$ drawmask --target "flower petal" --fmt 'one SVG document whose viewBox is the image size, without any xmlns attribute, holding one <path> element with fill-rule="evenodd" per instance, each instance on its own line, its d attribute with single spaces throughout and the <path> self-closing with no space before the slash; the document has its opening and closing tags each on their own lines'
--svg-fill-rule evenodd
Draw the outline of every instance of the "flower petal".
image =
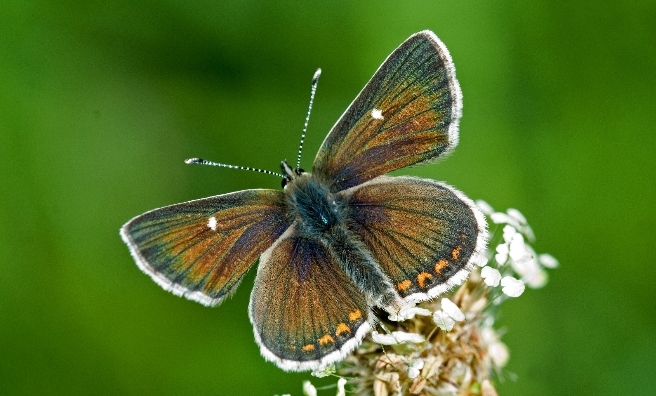
<svg viewBox="0 0 656 396">
<path fill-rule="evenodd" d="M 523 214 L 518 210 L 513 208 L 509 208 L 508 210 L 507 208 L 507 214 L 511 217 L 515 219 L 521 224 L 527 224 L 527 221 Z"/>
<path fill-rule="evenodd" d="M 311 372 L 311 375 L 318 378 L 322 378 L 335 374 L 336 370 L 335 365 L 333 364 L 328 364 L 330 365 L 320 367 L 316 369 Z"/>
<path fill-rule="evenodd" d="M 502 292 L 510 297 L 518 297 L 525 291 L 525 286 L 523 282 L 514 278 L 509 276 L 506 276 L 501 279 Z"/>
<path fill-rule="evenodd" d="M 441 307 L 443 311 L 456 321 L 461 321 L 465 320 L 465 316 L 462 312 L 457 305 L 447 298 L 442 298 L 441 303 Z"/>
<path fill-rule="evenodd" d="M 558 260 L 549 254 L 540 254 L 538 258 L 540 263 L 545 267 L 548 268 L 557 268 L 559 264 Z"/>
<path fill-rule="evenodd" d="M 416 358 L 410 365 L 410 366 L 416 368 L 420 370 L 424 367 L 424 360 L 420 358 Z"/>
<path fill-rule="evenodd" d="M 540 271 L 541 269 L 536 260 L 531 254 L 518 259 L 514 259 L 510 262 L 513 269 L 520 277 L 525 278 L 523 277 L 529 278 L 533 277 L 536 273 Z"/>
<path fill-rule="evenodd" d="M 408 372 L 408 377 L 411 379 L 418 377 L 421 371 L 424 366 L 424 362 L 423 359 L 419 358 L 415 360 L 409 365 Z"/>
<path fill-rule="evenodd" d="M 397 341 L 397 343 L 409 342 L 414 343 L 420 343 L 425 342 L 425 339 L 423 335 L 415 333 L 411 333 L 399 331 L 395 331 L 391 333 L 393 334 L 392 335 Z"/>
<path fill-rule="evenodd" d="M 316 388 L 312 385 L 310 381 L 304 381 L 303 384 L 303 394 L 306 396 L 317 396 L 317 392 Z"/>
<path fill-rule="evenodd" d="M 347 384 L 347 380 L 343 378 L 340 378 L 338 381 L 337 385 L 338 391 L 336 395 L 337 396 L 344 396 L 346 395 L 345 386 L 346 382 Z"/>
<path fill-rule="evenodd" d="M 373 341 L 379 344 L 384 345 L 394 345 L 404 343 L 404 342 L 421 343 L 425 341 L 425 338 L 420 334 L 403 332 L 399 331 L 392 332 L 391 334 L 382 334 L 375 331 L 371 333 Z"/>
<path fill-rule="evenodd" d="M 399 310 L 398 314 L 389 315 L 389 319 L 393 321 L 402 321 L 412 319 L 417 315 L 424 316 L 428 316 L 432 314 L 428 309 L 417 307 L 413 305 L 406 305 Z"/>
<path fill-rule="evenodd" d="M 488 259 L 486 256 L 481 254 L 475 261 L 475 264 L 480 267 L 485 267 L 487 264 L 489 260 Z"/>
<path fill-rule="evenodd" d="M 480 199 L 475 202 L 478 207 L 481 211 L 482 212 L 487 215 L 491 215 L 494 211 L 490 204 L 489 204 L 485 201 Z"/>
<path fill-rule="evenodd" d="M 411 367 L 408 369 L 408 378 L 413 379 L 419 376 L 421 370 Z"/>
<path fill-rule="evenodd" d="M 448 315 L 448 314 L 441 310 L 437 310 L 439 311 L 434 312 L 433 317 L 434 322 L 436 323 L 439 328 L 445 331 L 451 331 L 456 322 Z"/>
<path fill-rule="evenodd" d="M 506 225 L 503 229 L 503 238 L 506 243 L 509 243 L 517 232 L 517 231 L 514 227 L 510 225 Z"/>
<path fill-rule="evenodd" d="M 507 347 L 504 343 L 500 342 L 495 342 L 487 346 L 488 352 L 492 360 L 496 366 L 500 368 L 505 366 L 509 359 L 509 352 Z"/>
<path fill-rule="evenodd" d="M 490 217 L 493 223 L 498 224 L 509 224 L 513 225 L 517 224 L 516 220 L 507 215 L 507 214 L 499 212 L 495 212 L 490 215 Z"/>
<path fill-rule="evenodd" d="M 538 269 L 538 270 L 529 275 L 522 277 L 522 281 L 529 287 L 535 289 L 545 286 L 548 281 L 548 276 L 547 272 L 543 269 Z"/>
<path fill-rule="evenodd" d="M 508 258 L 508 244 L 505 243 L 497 245 L 496 250 L 495 258 L 496 262 L 500 265 L 504 265 L 506 262 Z"/>
<path fill-rule="evenodd" d="M 391 335 L 393 334 L 382 334 L 375 331 L 374 331 L 370 334 L 372 334 L 372 340 L 376 343 L 383 345 L 393 345 L 397 344 L 396 339 Z"/>
<path fill-rule="evenodd" d="M 501 274 L 497 269 L 487 266 L 482 269 L 481 274 L 484 280 L 485 284 L 492 287 L 496 287 L 499 285 L 501 278 Z"/>
<path fill-rule="evenodd" d="M 524 241 L 524 237 L 521 234 L 517 233 L 512 236 L 509 246 L 509 256 L 514 260 L 519 260 L 531 253 L 527 249 Z"/>
</svg>

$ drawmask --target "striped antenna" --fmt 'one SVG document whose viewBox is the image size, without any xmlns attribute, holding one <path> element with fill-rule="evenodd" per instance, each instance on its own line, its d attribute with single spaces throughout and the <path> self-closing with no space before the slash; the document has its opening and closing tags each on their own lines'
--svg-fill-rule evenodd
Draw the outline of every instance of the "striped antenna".
<svg viewBox="0 0 656 396">
<path fill-rule="evenodd" d="M 305 137 L 307 130 L 308 125 L 313 103 L 318 83 L 318 80 L 321 74 L 321 69 L 319 68 L 315 73 L 312 80 L 311 87 L 311 96 L 308 110 L 301 138 L 298 152 L 297 165 L 296 169 L 300 168 L 301 156 Z"/>
<path fill-rule="evenodd" d="M 276 176 L 282 178 L 286 176 L 279 173 L 261 169 L 241 166 L 218 163 L 198 158 L 192 158 L 185 160 L 185 164 L 192 164 L 207 165 L 223 167 L 233 169 L 252 171 L 266 174 Z"/>
</svg>

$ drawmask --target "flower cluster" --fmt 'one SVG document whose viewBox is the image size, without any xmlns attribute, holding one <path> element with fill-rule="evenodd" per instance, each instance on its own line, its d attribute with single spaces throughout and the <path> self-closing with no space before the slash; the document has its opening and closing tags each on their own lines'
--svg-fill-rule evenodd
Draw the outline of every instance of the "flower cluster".
<svg viewBox="0 0 656 396">
<path fill-rule="evenodd" d="M 334 375 L 339 377 L 337 396 L 344 395 L 347 389 L 357 395 L 387 396 L 392 395 L 441 395 L 470 394 L 492 396 L 497 394 L 493 381 L 509 360 L 509 352 L 494 325 L 499 304 L 509 299 L 519 297 L 526 289 L 544 287 L 548 279 L 546 270 L 559 266 L 557 260 L 548 254 L 538 255 L 528 243 L 534 241 L 534 234 L 523 215 L 517 209 L 509 209 L 504 213 L 496 212 L 483 200 L 476 204 L 491 222 L 491 239 L 487 251 L 465 283 L 442 298 L 407 307 L 379 323 L 379 330 L 371 333 L 354 353 L 335 365 L 313 374 L 317 376 Z M 310 382 L 304 382 L 303 391 L 306 396 L 317 395 L 316 390 Z"/>
</svg>

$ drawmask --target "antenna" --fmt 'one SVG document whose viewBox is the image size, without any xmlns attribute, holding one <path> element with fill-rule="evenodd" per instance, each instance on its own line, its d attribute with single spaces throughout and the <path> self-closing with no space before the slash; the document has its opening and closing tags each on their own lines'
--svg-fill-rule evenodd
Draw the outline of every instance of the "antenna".
<svg viewBox="0 0 656 396">
<path fill-rule="evenodd" d="M 314 99 L 318 83 L 318 80 L 321 74 L 321 69 L 319 68 L 315 73 L 312 79 L 311 88 L 311 95 L 307 114 L 301 138 L 298 152 L 297 165 L 296 169 L 300 168 L 301 156 L 302 151 L 305 137 L 307 130 L 308 125 Z"/>
<path fill-rule="evenodd" d="M 279 173 L 261 169 L 241 166 L 232 165 L 214 162 L 198 158 L 191 158 L 184 161 L 186 162 L 184 163 L 189 164 L 208 165 L 228 168 L 233 169 L 237 169 L 257 172 L 275 176 L 282 178 L 286 176 Z"/>
</svg>

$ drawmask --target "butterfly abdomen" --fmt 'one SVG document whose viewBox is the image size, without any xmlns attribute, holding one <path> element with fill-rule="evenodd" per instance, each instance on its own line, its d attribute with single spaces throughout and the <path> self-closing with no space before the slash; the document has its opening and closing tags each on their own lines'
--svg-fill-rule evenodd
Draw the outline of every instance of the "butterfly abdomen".
<svg viewBox="0 0 656 396">
<path fill-rule="evenodd" d="M 359 239 L 342 225 L 341 225 L 333 228 L 324 241 L 333 254 L 344 271 L 365 294 L 372 304 L 378 306 L 391 312 L 395 312 L 402 304 L 401 299 L 394 289 L 388 277 L 381 271 L 380 266 Z"/>
</svg>

